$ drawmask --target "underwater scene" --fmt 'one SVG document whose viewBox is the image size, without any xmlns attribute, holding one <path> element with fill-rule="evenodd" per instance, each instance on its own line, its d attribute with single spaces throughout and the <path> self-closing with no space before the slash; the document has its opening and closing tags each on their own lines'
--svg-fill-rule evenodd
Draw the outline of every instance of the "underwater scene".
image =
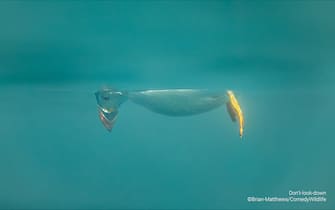
<svg viewBox="0 0 335 210">
<path fill-rule="evenodd" d="M 69 1 L 0 1 L 0 209 L 232 209 L 335 209 L 334 131 L 335 83 L 335 1 L 330 1 Z"/>
</svg>

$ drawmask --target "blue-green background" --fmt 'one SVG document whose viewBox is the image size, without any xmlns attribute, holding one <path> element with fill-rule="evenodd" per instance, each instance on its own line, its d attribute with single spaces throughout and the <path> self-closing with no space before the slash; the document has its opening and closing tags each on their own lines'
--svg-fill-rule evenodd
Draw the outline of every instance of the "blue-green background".
<svg viewBox="0 0 335 210">
<path fill-rule="evenodd" d="M 335 207 L 334 133 L 335 77 L 335 1 L 146 1 L 139 3 L 132 1 L 0 1 L 0 208 L 23 209 L 251 209 L 259 208 L 288 209 L 331 209 Z M 128 102 L 122 106 L 118 120 L 112 133 L 108 133 L 98 120 L 94 92 L 104 84 L 123 89 L 172 88 L 234 89 L 244 111 L 246 120 L 244 140 L 239 139 L 237 125 L 231 122 L 224 107 L 201 115 L 182 118 L 165 117 Z M 327 191 L 327 202 L 318 204 L 284 203 L 247 203 L 247 196 L 287 196 L 288 190 L 312 190 Z"/>
</svg>

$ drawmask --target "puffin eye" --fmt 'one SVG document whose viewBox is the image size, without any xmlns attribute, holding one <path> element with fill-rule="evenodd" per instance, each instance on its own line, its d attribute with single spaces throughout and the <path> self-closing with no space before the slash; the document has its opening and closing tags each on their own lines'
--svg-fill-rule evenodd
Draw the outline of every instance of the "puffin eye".
<svg viewBox="0 0 335 210">
<path fill-rule="evenodd" d="M 111 98 L 107 95 L 103 95 L 102 98 L 104 100 L 109 100 Z"/>
</svg>

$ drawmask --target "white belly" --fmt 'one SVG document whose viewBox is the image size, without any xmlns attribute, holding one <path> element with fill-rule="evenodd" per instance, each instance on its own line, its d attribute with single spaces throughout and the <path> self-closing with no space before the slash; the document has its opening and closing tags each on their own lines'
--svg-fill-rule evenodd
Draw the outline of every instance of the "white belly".
<svg viewBox="0 0 335 210">
<path fill-rule="evenodd" d="M 128 98 L 135 103 L 143 106 L 154 112 L 166 115 L 175 116 L 184 116 L 197 114 L 209 111 L 218 107 L 224 104 L 227 100 L 225 93 L 218 93 L 212 92 L 205 90 L 183 89 L 170 89 L 168 90 L 153 90 L 137 91 L 129 92 Z"/>
</svg>

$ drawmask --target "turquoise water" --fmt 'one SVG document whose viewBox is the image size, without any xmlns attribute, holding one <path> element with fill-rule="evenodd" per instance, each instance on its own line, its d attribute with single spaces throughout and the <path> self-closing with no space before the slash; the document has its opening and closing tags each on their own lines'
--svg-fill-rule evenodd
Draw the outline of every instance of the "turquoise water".
<svg viewBox="0 0 335 210">
<path fill-rule="evenodd" d="M 331 1 L 276 1 L 262 2 L 202 1 L 166 2 L 145 1 L 141 3 L 110 1 L 13 2 L 3 1 L 0 5 L 0 143 L 0 209 L 168 209 L 333 209 L 335 184 L 333 123 L 335 100 L 334 94 L 335 88 L 335 3 Z M 240 141 L 237 125 L 232 123 L 224 107 L 199 115 L 181 118 L 168 117 L 153 113 L 129 101 L 122 105 L 117 122 L 111 133 L 106 131 L 98 118 L 94 92 L 104 85 L 124 89 L 177 88 L 206 88 L 216 90 L 234 89 L 245 114 L 245 137 Z M 315 203 L 247 203 L 247 197 L 286 196 L 290 190 L 315 190 L 327 192 L 327 202 Z"/>
</svg>

